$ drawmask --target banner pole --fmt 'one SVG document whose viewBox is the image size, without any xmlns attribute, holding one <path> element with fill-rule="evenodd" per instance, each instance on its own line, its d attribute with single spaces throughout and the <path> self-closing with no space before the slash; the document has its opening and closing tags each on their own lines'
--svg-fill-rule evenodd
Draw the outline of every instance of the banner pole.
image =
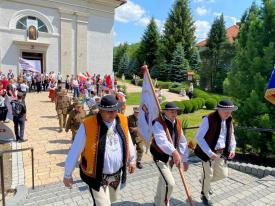
<svg viewBox="0 0 275 206">
<path fill-rule="evenodd" d="M 193 206 L 193 203 L 190 191 L 186 181 L 186 179 L 184 175 L 184 172 L 181 166 L 178 167 L 178 168 L 181 178 L 182 182 L 184 186 L 185 190 L 188 200 L 189 205 L 192 206 Z M 162 115 L 161 114 L 161 108 L 157 96 L 156 98 L 155 89 L 153 85 L 152 79 L 151 79 L 149 71 L 147 65 L 144 65 L 143 68 L 147 75 L 148 76 L 151 88 L 152 89 L 154 93 L 154 97 L 158 107 L 160 117 L 163 119 Z M 168 141 L 172 143 L 172 139 L 169 131 L 167 127 L 166 129 L 166 133 L 167 135 Z"/>
</svg>

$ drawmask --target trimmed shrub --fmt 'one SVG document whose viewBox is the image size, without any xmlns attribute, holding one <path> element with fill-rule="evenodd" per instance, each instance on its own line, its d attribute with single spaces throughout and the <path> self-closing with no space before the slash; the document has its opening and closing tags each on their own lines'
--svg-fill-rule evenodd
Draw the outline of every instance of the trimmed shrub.
<svg viewBox="0 0 275 206">
<path fill-rule="evenodd" d="M 181 87 L 171 88 L 170 86 L 169 91 L 170 92 L 174 93 L 179 94 L 181 90 Z"/>
<path fill-rule="evenodd" d="M 184 106 L 185 110 L 184 108 L 184 113 L 191 113 L 193 110 L 193 105 L 190 100 L 185 100 L 187 101 L 183 101 Z"/>
<path fill-rule="evenodd" d="M 180 115 L 184 113 L 185 106 L 183 102 L 184 101 L 177 101 L 175 102 L 177 107 L 179 107 L 178 115 Z"/>
<path fill-rule="evenodd" d="M 181 87 L 181 83 L 175 82 L 171 84 L 170 88 L 174 88 Z"/>
<path fill-rule="evenodd" d="M 208 93 L 197 88 L 194 88 L 194 93 L 193 91 L 194 98 L 201 98 L 206 99 L 210 98 L 210 95 Z"/>
<path fill-rule="evenodd" d="M 216 99 L 212 98 L 207 98 L 209 99 L 206 99 L 205 105 L 207 109 L 213 109 L 217 106 L 217 102 Z"/>
<path fill-rule="evenodd" d="M 195 99 L 198 103 L 198 109 L 204 108 L 203 107 L 205 104 L 205 100 L 202 98 L 194 98 L 194 101 Z"/>
<path fill-rule="evenodd" d="M 200 103 L 195 99 L 194 99 L 190 100 L 190 101 L 193 106 L 192 110 L 191 111 L 192 113 L 198 110 L 199 109 L 199 105 Z"/>
<path fill-rule="evenodd" d="M 171 82 L 169 82 L 157 81 L 156 87 L 160 87 L 162 89 L 169 89 L 169 87 L 171 87 L 173 83 Z"/>
<path fill-rule="evenodd" d="M 138 86 L 142 86 L 143 82 L 143 79 L 140 79 L 138 82 Z"/>
</svg>

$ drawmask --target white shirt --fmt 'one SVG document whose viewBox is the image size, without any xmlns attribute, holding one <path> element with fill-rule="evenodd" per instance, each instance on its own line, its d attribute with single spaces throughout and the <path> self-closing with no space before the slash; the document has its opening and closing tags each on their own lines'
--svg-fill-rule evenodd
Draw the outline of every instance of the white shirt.
<svg viewBox="0 0 275 206">
<path fill-rule="evenodd" d="M 200 126 L 197 132 L 196 137 L 197 142 L 200 147 L 203 151 L 205 153 L 210 157 L 215 154 L 214 153 L 213 151 L 212 151 L 207 143 L 204 138 L 209 128 L 209 124 L 208 117 L 204 117 Z M 215 149 L 220 149 L 225 148 L 226 135 L 227 135 L 226 121 L 225 120 L 221 122 L 221 129 L 220 133 L 219 138 L 215 147 Z M 229 147 L 229 151 L 235 151 L 236 146 L 236 142 L 234 133 L 234 129 L 232 127 L 232 134 L 230 143 Z"/>
<path fill-rule="evenodd" d="M 162 151 L 170 156 L 172 156 L 172 154 L 176 149 L 173 144 L 171 144 L 168 140 L 165 132 L 162 125 L 157 121 L 156 121 L 153 126 L 153 132 L 156 143 L 158 146 Z M 188 162 L 188 155 L 189 157 L 188 151 L 188 147 L 186 139 L 183 133 L 183 131 L 181 131 L 180 141 L 179 144 L 179 148 L 178 152 L 180 153 L 183 162 Z M 174 137 L 172 137 L 172 138 L 174 142 Z M 175 121 L 172 123 L 175 124 Z"/>
<path fill-rule="evenodd" d="M 79 83 L 78 80 L 74 80 L 72 81 L 73 87 L 79 87 Z"/>
<path fill-rule="evenodd" d="M 29 87 L 24 83 L 23 83 L 19 85 L 21 86 L 20 87 L 22 92 L 26 92 L 28 88 L 29 90 Z"/>
<path fill-rule="evenodd" d="M 111 174 L 117 172 L 123 165 L 122 146 L 122 142 L 115 128 L 116 120 L 111 123 L 104 122 L 109 129 L 113 129 L 114 134 L 109 136 L 107 131 L 107 136 L 105 148 L 104 163 L 103 170 L 103 174 Z M 81 154 L 84 149 L 86 142 L 86 138 L 85 127 L 83 123 L 82 123 L 76 134 L 75 138 L 67 157 L 65 164 L 65 168 L 64 177 L 67 178 L 71 178 L 72 173 L 79 158 Z M 133 163 L 135 162 L 135 151 L 129 131 L 128 130 L 128 135 L 130 155 L 130 162 Z"/>
</svg>

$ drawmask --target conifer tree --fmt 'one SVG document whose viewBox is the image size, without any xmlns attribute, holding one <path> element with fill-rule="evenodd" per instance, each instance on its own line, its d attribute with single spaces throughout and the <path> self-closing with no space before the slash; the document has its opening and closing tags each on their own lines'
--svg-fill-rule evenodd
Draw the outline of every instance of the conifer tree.
<svg viewBox="0 0 275 206">
<path fill-rule="evenodd" d="M 157 55 L 159 48 L 159 42 L 160 38 L 157 26 L 155 21 L 154 18 L 151 18 L 150 22 L 147 27 L 142 38 L 137 54 L 138 61 L 140 62 L 140 67 L 145 61 L 149 69 L 153 68 L 155 66 L 156 62 Z"/>
<path fill-rule="evenodd" d="M 129 58 L 127 52 L 124 52 L 124 53 L 119 63 L 118 68 L 119 75 L 125 74 L 124 75 L 129 77 L 130 73 L 129 75 L 128 69 L 129 63 Z"/>
<path fill-rule="evenodd" d="M 274 106 L 272 105 L 264 99 L 264 94 L 275 60 L 275 41 L 272 35 L 275 31 L 275 2 L 271 0 L 264 0 L 264 7 L 261 9 L 253 4 L 249 11 L 242 18 L 240 34 L 236 43 L 236 50 L 237 52 L 227 79 L 224 83 L 225 91 L 230 95 L 236 98 L 239 103 L 239 109 L 235 114 L 239 125 L 250 127 L 265 128 L 275 128 L 275 114 Z M 252 148 L 252 152 L 258 153 L 264 156 L 273 154 L 275 147 L 275 139 L 274 134 L 266 132 L 253 132 L 243 131 L 241 135 L 243 148 L 245 152 L 248 145 Z M 265 37 L 269 35 L 269 39 Z"/>
<path fill-rule="evenodd" d="M 171 11 L 170 12 L 167 20 L 164 26 L 164 33 L 162 38 L 162 42 L 164 45 L 165 50 L 164 51 L 164 55 L 166 58 L 167 63 L 170 63 L 173 57 L 172 58 L 173 51 L 175 51 L 178 43 L 182 44 L 185 54 L 185 58 L 189 61 L 194 53 L 195 31 L 195 27 L 194 22 L 192 18 L 191 13 L 189 6 L 189 0 L 176 0 Z"/>
<path fill-rule="evenodd" d="M 170 65 L 169 76 L 169 80 L 172 81 L 180 82 L 183 81 L 184 74 L 186 74 L 189 69 L 189 64 L 187 60 L 183 57 L 185 56 L 183 48 L 181 44 L 178 44 L 175 51 L 174 52 L 172 57 L 173 57 Z"/>
<path fill-rule="evenodd" d="M 113 68 L 114 72 L 119 72 L 119 64 L 122 57 L 125 52 L 127 51 L 128 45 L 127 43 L 123 43 L 121 44 L 116 48 L 114 49 L 113 62 Z"/>
</svg>

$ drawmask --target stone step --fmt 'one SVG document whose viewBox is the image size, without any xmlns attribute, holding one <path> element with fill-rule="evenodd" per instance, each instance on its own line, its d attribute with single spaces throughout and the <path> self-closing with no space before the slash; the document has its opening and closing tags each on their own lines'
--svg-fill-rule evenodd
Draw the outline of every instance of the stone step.
<svg viewBox="0 0 275 206">
<path fill-rule="evenodd" d="M 230 178 L 212 184 L 212 186 L 214 193 L 212 197 L 215 205 L 253 205 L 255 202 L 262 203 L 257 205 L 263 205 L 275 202 L 274 192 L 275 190 L 275 185 L 274 177 L 270 176 L 260 179 L 229 168 Z M 29 190 L 26 200 L 22 201 L 20 205 L 71 205 L 90 205 L 92 201 L 88 188 L 80 179 L 77 179 L 72 189 L 65 188 L 62 183 L 52 184 L 38 187 L 33 190 Z M 126 188 L 121 191 L 118 203 L 112 204 L 115 206 L 127 206 L 142 205 L 151 206 L 156 190 L 159 174 L 153 162 L 149 164 L 144 164 L 144 168 L 129 176 Z M 201 172 L 201 163 L 192 163 L 189 168 L 188 172 L 184 173 L 192 195 L 192 197 L 196 205 L 202 205 L 200 198 L 201 185 L 198 180 Z M 173 172 L 175 178 L 176 186 L 173 192 L 171 203 L 170 206 L 182 205 L 186 205 L 186 197 L 180 177 L 176 169 L 174 167 Z"/>
</svg>

